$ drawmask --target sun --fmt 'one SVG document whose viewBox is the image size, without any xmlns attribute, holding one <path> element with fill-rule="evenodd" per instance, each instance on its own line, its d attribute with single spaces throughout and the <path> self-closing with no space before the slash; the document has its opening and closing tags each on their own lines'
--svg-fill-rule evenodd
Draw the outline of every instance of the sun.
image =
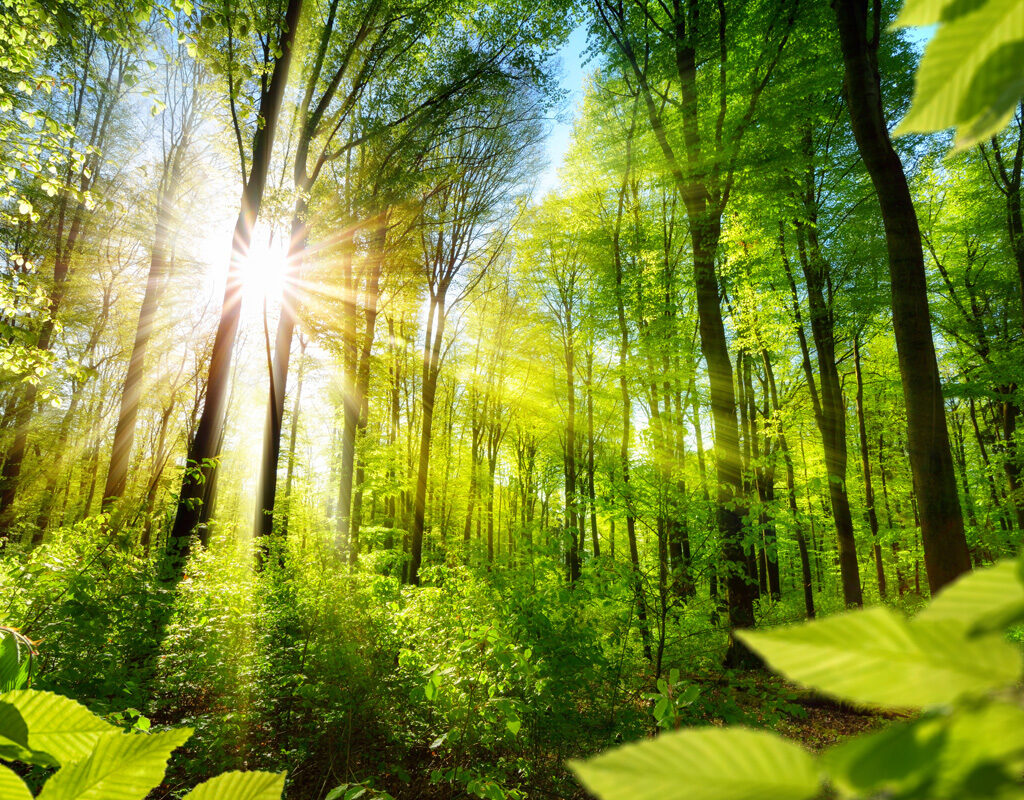
<svg viewBox="0 0 1024 800">
<path fill-rule="evenodd" d="M 273 240 L 253 240 L 243 270 L 244 295 L 248 299 L 260 302 L 265 301 L 277 301 L 281 298 L 288 267 L 287 248 L 285 242 L 276 236 Z"/>
</svg>

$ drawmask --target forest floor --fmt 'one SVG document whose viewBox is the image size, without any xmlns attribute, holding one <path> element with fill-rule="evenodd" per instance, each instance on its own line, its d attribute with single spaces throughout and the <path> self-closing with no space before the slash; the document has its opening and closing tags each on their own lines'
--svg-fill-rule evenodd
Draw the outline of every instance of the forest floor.
<svg viewBox="0 0 1024 800">
<path fill-rule="evenodd" d="M 811 751 L 820 752 L 848 738 L 859 735 L 880 727 L 887 721 L 899 718 L 897 714 L 857 708 L 812 694 L 798 696 L 795 702 L 807 711 L 806 718 L 784 717 L 775 730 L 787 737 L 798 741 Z"/>
</svg>

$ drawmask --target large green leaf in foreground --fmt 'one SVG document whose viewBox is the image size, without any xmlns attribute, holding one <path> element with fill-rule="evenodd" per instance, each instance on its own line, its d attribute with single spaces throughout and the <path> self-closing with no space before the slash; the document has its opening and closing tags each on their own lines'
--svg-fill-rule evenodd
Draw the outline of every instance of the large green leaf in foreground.
<svg viewBox="0 0 1024 800">
<path fill-rule="evenodd" d="M 918 708 L 951 702 L 965 695 L 978 694 L 1014 683 L 1021 674 L 1021 653 L 997 635 L 967 638 L 964 623 L 955 619 L 925 619 L 909 622 L 882 606 L 789 627 L 762 632 L 744 631 L 738 634 L 776 670 L 797 683 L 851 703 L 906 708 Z"/>
<path fill-rule="evenodd" d="M 1002 630 L 1010 625 L 1024 620 L 1024 581 L 1021 576 L 1024 571 L 1024 561 L 1004 560 L 991 567 L 966 574 L 942 590 L 932 602 L 915 618 L 922 621 L 939 620 L 957 620 L 967 628 L 969 633 L 982 633 Z"/>
<path fill-rule="evenodd" d="M 178 729 L 154 734 L 130 734 L 117 731 L 100 736 L 91 754 L 83 760 L 64 766 L 48 780 L 37 800 L 142 800 L 162 781 L 170 753 L 188 739 L 191 734 L 190 729 Z"/>
<path fill-rule="evenodd" d="M 17 774 L 12 770 L 0 764 L 0 797 L 4 800 L 32 800 L 32 795 L 28 788 Z"/>
<path fill-rule="evenodd" d="M 235 771 L 221 774 L 199 785 L 185 796 L 184 800 L 280 800 L 284 787 L 285 773 L 253 772 L 241 772 Z"/>
<path fill-rule="evenodd" d="M 914 132 L 931 132 L 957 127 L 957 148 L 969 147 L 1000 131 L 1010 120 L 1024 91 L 1024 3 L 1020 0 L 984 0 L 969 2 L 950 0 L 908 0 L 896 25 L 927 25 L 941 23 L 937 32 L 927 46 L 916 75 L 916 86 L 912 106 L 895 131 L 896 135 Z"/>
<path fill-rule="evenodd" d="M 57 763 L 62 764 L 80 760 L 88 756 L 99 737 L 117 729 L 91 712 L 84 706 L 69 698 L 48 692 L 29 690 L 19 690 L 0 695 L 0 703 L 10 704 L 19 712 L 27 727 L 29 748 L 33 751 L 49 754 Z"/>
<path fill-rule="evenodd" d="M 656 738 L 620 747 L 585 761 L 572 761 L 569 766 L 588 790 L 603 800 L 803 800 L 818 794 L 819 780 L 814 761 L 802 748 L 771 733 L 741 728 L 691 728 L 664 734 Z"/>
</svg>

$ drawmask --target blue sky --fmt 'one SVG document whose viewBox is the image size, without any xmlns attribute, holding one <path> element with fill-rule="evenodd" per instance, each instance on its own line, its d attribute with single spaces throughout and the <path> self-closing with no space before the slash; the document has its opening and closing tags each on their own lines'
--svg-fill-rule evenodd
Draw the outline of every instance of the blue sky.
<svg viewBox="0 0 1024 800">
<path fill-rule="evenodd" d="M 563 113 L 560 119 L 553 120 L 545 149 L 547 165 L 538 180 L 534 195 L 538 199 L 557 185 L 558 171 L 562 165 L 570 143 L 573 121 L 576 115 L 576 111 L 583 98 L 585 81 L 590 71 L 583 66 L 586 43 L 586 27 L 582 25 L 574 29 L 558 53 L 561 63 L 560 86 L 568 92 Z"/>
<path fill-rule="evenodd" d="M 584 64 L 584 52 L 587 41 L 586 26 L 582 24 L 574 29 L 558 53 L 560 61 L 560 86 L 568 92 L 563 113 L 553 120 L 547 139 L 545 150 L 547 165 L 540 175 L 534 193 L 534 198 L 538 200 L 558 185 L 558 172 L 562 165 L 569 146 L 574 119 L 584 94 L 584 86 L 590 71 Z M 937 25 L 910 29 L 907 34 L 910 40 L 921 52 L 935 33 Z"/>
</svg>

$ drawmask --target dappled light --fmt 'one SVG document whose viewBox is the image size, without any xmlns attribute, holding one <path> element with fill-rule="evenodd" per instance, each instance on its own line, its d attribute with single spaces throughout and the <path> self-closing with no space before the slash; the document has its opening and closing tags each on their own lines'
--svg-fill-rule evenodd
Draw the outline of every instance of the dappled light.
<svg viewBox="0 0 1024 800">
<path fill-rule="evenodd" d="M 1024 0 L 799 0 L 48 0 L 0 2 L 0 800 L 815 800 L 974 800 L 1024 797 L 1024 555 L 1024 107 L 1019 76 Z"/>
</svg>

